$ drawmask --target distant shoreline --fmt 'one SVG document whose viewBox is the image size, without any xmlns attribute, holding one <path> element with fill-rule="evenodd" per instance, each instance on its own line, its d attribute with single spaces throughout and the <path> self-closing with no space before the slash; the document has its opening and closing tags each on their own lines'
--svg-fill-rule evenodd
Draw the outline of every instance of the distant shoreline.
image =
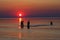
<svg viewBox="0 0 60 40">
<path fill-rule="evenodd" d="M 41 19 L 45 18 L 43 19 L 49 19 L 47 18 L 52 19 L 60 19 L 60 17 L 16 17 L 17 18 L 43 18 Z M 15 17 L 10 17 L 11 18 L 0 18 L 1 19 L 13 19 L 14 18 L 15 20 Z"/>
</svg>

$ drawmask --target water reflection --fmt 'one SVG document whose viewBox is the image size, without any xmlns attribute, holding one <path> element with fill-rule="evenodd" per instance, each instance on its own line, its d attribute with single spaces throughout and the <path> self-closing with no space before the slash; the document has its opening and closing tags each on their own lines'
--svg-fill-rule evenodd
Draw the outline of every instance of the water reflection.
<svg viewBox="0 0 60 40">
<path fill-rule="evenodd" d="M 20 32 L 18 32 L 18 40 L 22 39 L 22 33 Z"/>
<path fill-rule="evenodd" d="M 22 20 L 22 18 L 18 18 L 19 22 L 19 26 L 20 24 L 20 23 Z"/>
<path fill-rule="evenodd" d="M 27 40 L 33 37 L 31 34 L 32 34 L 32 31 L 30 30 L 23 30 L 25 29 L 21 30 L 18 32 L 18 40 L 26 40 L 27 38 Z M 34 34 L 33 33 L 33 35 L 34 35 Z"/>
<path fill-rule="evenodd" d="M 2 20 L 0 20 L 0 25 L 2 24 L 3 26 L 0 26 L 0 40 L 60 40 L 60 25 L 59 25 L 60 23 L 59 22 L 60 22 L 60 20 L 58 21 L 58 20 L 54 20 L 54 23 L 56 23 L 57 25 L 54 25 L 54 26 L 47 26 L 47 25 L 43 25 L 44 23 L 47 24 L 49 20 L 46 21 L 46 20 L 42 20 L 42 19 L 39 20 L 39 19 L 36 20 L 34 19 L 29 20 L 31 21 L 31 25 L 34 26 L 34 27 L 31 27 L 31 29 L 28 30 L 28 29 L 26 29 L 26 27 L 24 26 L 25 28 L 24 29 L 21 29 L 21 27 L 20 27 L 20 23 L 22 21 L 22 18 L 18 18 L 19 21 L 17 22 L 17 20 L 16 19 L 2 19 Z M 24 19 L 24 23 L 26 24 L 27 23 L 27 20 L 23 18 Z M 50 27 L 52 27 L 52 28 L 56 28 L 56 30 L 55 29 L 53 30 L 53 29 L 50 29 Z M 42 24 L 42 25 L 40 25 L 38 23 Z M 35 27 L 35 26 L 39 26 L 39 27 Z M 18 26 L 15 25 L 16 23 Z M 19 29 L 15 28 L 18 27 Z M 36 23 L 37 25 L 35 25 Z M 8 26 L 6 26 L 7 24 Z M 14 25 L 12 26 L 12 25 Z M 40 26 L 42 26 L 40 27 Z M 1 27 L 3 27 L 1 28 Z M 46 30 L 46 29 L 48 29 Z M 18 24 L 19 23 L 19 24 Z M 33 24 L 34 24 L 34 25 Z M 10 26 L 11 25 L 11 26 Z M 44 26 L 44 27 L 43 27 Z M 54 26 L 55 26 L 55 27 Z"/>
<path fill-rule="evenodd" d="M 18 20 L 19 24 L 18 29 L 21 29 L 20 23 L 22 20 L 22 18 L 18 18 Z"/>
<path fill-rule="evenodd" d="M 18 28 L 19 29 L 18 32 L 18 40 L 21 40 L 22 38 L 22 34 L 21 30 L 22 32 L 21 28 L 20 23 L 21 25 L 22 18 L 18 18 L 19 25 Z"/>
</svg>

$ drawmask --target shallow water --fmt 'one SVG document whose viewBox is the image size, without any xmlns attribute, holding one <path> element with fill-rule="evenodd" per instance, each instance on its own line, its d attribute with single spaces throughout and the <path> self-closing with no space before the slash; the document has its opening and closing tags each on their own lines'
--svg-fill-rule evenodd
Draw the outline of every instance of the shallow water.
<svg viewBox="0 0 60 40">
<path fill-rule="evenodd" d="M 0 40 L 60 40 L 60 19 L 56 19 L 44 18 L 0 18 Z M 23 29 L 21 29 L 19 25 L 21 24 L 19 23 L 23 20 L 25 25 Z M 31 24 L 31 28 L 29 29 L 27 29 L 26 24 L 27 26 L 27 21 L 30 20 Z M 49 26 L 51 25 L 49 24 L 51 20 L 53 22 L 53 26 Z"/>
</svg>

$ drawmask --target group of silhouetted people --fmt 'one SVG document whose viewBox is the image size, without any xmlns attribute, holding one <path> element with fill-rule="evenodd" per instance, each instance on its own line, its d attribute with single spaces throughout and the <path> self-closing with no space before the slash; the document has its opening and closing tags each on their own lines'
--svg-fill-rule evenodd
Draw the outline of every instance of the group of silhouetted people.
<svg viewBox="0 0 60 40">
<path fill-rule="evenodd" d="M 30 21 L 28 21 L 27 24 L 27 29 L 30 29 Z M 24 21 L 21 21 L 21 27 L 23 30 L 24 26 Z"/>
<path fill-rule="evenodd" d="M 28 21 L 27 24 L 27 29 L 30 29 L 30 21 Z M 24 26 L 24 21 L 21 21 L 21 27 L 23 30 Z M 53 24 L 53 22 L 51 20 L 50 23 L 51 27 Z"/>
</svg>

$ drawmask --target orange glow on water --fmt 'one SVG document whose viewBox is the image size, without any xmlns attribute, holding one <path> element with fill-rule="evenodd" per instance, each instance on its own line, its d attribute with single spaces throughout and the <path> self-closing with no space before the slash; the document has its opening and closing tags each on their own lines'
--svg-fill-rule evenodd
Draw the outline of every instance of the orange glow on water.
<svg viewBox="0 0 60 40">
<path fill-rule="evenodd" d="M 22 35 L 20 31 L 18 34 L 18 39 L 21 39 Z"/>
<path fill-rule="evenodd" d="M 21 29 L 20 25 L 18 28 L 19 29 Z"/>
<path fill-rule="evenodd" d="M 20 18 L 18 19 L 19 25 L 18 29 L 21 29 L 20 24 L 20 23 L 22 20 L 22 18 Z"/>
<path fill-rule="evenodd" d="M 22 20 L 22 18 L 19 18 L 19 24 Z"/>
</svg>

